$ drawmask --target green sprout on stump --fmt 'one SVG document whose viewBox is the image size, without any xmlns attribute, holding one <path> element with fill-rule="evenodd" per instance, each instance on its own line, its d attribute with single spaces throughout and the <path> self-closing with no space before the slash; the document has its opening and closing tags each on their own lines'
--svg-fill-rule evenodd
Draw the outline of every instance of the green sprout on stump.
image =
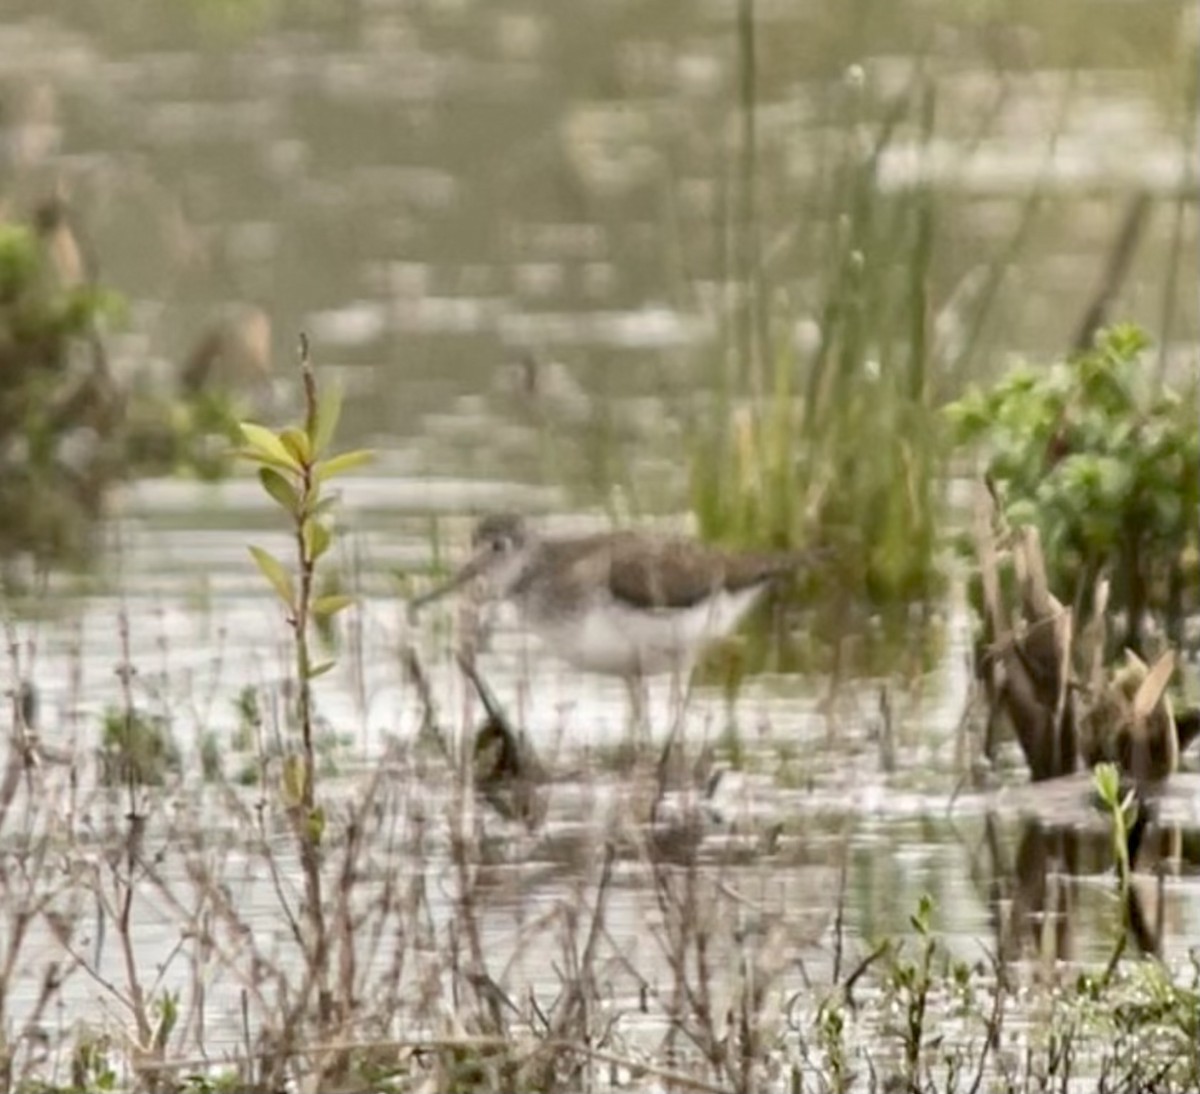
<svg viewBox="0 0 1200 1094">
<path fill-rule="evenodd" d="M 1105 983 L 1111 979 L 1125 948 L 1130 924 L 1130 890 L 1132 867 L 1130 848 L 1132 830 L 1137 822 L 1139 809 L 1136 790 L 1122 788 L 1120 769 L 1113 763 L 1097 763 L 1093 770 L 1093 787 L 1101 808 L 1109 818 L 1112 843 L 1113 858 L 1122 913 L 1117 940 L 1105 974 Z"/>
</svg>

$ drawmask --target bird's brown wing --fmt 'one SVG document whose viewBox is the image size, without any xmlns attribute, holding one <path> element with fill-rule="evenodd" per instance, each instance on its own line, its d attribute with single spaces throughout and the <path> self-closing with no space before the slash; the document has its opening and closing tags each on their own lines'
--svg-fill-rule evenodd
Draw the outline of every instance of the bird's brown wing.
<svg viewBox="0 0 1200 1094">
<path fill-rule="evenodd" d="M 693 541 L 678 539 L 651 540 L 621 537 L 611 541 L 608 562 L 608 587 L 612 596 L 633 606 L 645 608 L 686 608 L 694 606 L 718 590 L 734 592 L 756 586 L 795 568 L 798 561 L 794 556 L 749 553 L 729 555 Z"/>
<path fill-rule="evenodd" d="M 560 607 L 589 597 L 592 591 L 605 588 L 614 599 L 644 610 L 694 607 L 718 589 L 736 593 L 796 570 L 811 558 L 808 552 L 773 553 L 749 552 L 729 554 L 689 539 L 646 536 L 636 532 L 615 532 L 541 544 L 544 566 L 530 570 L 526 591 L 544 593 L 545 574 L 557 574 L 554 596 Z"/>
</svg>

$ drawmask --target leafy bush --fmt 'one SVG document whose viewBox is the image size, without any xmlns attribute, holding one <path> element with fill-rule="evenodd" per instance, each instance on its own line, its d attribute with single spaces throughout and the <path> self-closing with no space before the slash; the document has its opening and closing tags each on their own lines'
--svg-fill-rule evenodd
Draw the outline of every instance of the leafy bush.
<svg viewBox="0 0 1200 1094">
<path fill-rule="evenodd" d="M 1144 613 L 1163 613 L 1173 634 L 1180 629 L 1188 594 L 1197 586 L 1197 535 L 1200 528 L 1200 432 L 1197 428 L 1195 387 L 1184 396 L 1159 382 L 1145 359 L 1147 340 L 1137 327 L 1119 326 L 1102 333 L 1091 350 L 1045 368 L 1019 365 L 987 392 L 976 388 L 946 410 L 960 443 L 981 446 L 986 453 L 987 472 L 998 488 L 1010 523 L 1035 525 L 1041 533 L 1053 588 L 1086 611 L 1095 579 L 1107 572 L 1113 579 L 1113 606 L 1128 613 L 1127 643 L 1140 649 Z"/>
<path fill-rule="evenodd" d="M 120 384 L 109 367 L 102 333 L 125 312 L 122 297 L 87 278 L 64 206 L 57 199 L 44 203 L 28 222 L 0 220 L 0 507 L 7 516 L 0 530 L 0 557 L 27 551 L 39 560 L 81 562 L 92 556 L 94 530 L 111 487 L 128 474 L 184 472 L 218 478 L 229 467 L 228 448 L 239 416 L 228 391 L 213 386 L 181 396 Z"/>
<path fill-rule="evenodd" d="M 119 401 L 99 346 L 88 337 L 98 323 L 118 311 L 119 299 L 90 285 L 69 283 L 55 273 L 47 236 L 28 224 L 0 222 L 0 504 L 7 516 L 0 534 L 0 548 L 7 552 L 26 550 L 63 555 L 77 553 L 84 547 L 85 530 L 100 508 L 104 485 L 115 470 L 105 443 L 120 415 Z"/>
</svg>

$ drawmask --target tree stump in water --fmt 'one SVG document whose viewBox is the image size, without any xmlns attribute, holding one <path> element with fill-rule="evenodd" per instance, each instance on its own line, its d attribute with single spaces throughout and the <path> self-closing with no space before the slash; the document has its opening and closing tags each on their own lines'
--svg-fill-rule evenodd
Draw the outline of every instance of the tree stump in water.
<svg viewBox="0 0 1200 1094">
<path fill-rule="evenodd" d="M 993 758 L 1000 724 L 1007 722 L 1014 732 L 1035 781 L 1059 777 L 1100 762 L 1113 762 L 1139 782 L 1160 780 L 1176 772 L 1181 751 L 1200 731 L 1200 711 L 1190 711 L 1177 721 L 1166 691 L 1175 667 L 1175 653 L 1167 649 L 1148 665 L 1131 652 L 1116 667 L 1106 664 L 1108 583 L 1100 577 L 1089 591 L 1092 610 L 1085 626 L 1076 628 L 1075 612 L 1049 590 L 1040 538 L 1034 526 L 996 532 L 993 526 L 995 510 L 989 498 L 982 498 L 976 512 L 975 536 L 982 588 L 985 634 L 978 665 L 990 709 L 985 751 Z M 1010 560 L 1014 605 L 1006 603 L 1001 571 L 1003 559 Z"/>
</svg>

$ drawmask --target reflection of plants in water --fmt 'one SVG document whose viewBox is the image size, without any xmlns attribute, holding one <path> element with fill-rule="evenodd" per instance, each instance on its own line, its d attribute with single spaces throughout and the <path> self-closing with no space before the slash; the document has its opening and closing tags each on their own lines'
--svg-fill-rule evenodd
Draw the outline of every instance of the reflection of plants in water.
<svg viewBox="0 0 1200 1094">
<path fill-rule="evenodd" d="M 1166 618 L 1172 636 L 1181 631 L 1187 593 L 1198 590 L 1200 510 L 1200 438 L 1195 419 L 1195 391 L 1184 397 L 1161 384 L 1145 357 L 1146 337 L 1134 327 L 1123 326 L 1102 333 L 1092 349 L 1049 367 L 1018 366 L 989 391 L 974 390 L 946 409 L 961 443 L 980 446 L 986 454 L 988 473 L 1000 489 L 1010 524 L 1037 526 L 1047 558 L 1050 588 L 1063 590 L 1085 612 L 1091 603 L 1090 588 L 1104 571 L 1112 572 L 1113 607 L 1128 614 L 1126 643 L 1140 649 L 1145 612 L 1155 612 Z"/>
</svg>

